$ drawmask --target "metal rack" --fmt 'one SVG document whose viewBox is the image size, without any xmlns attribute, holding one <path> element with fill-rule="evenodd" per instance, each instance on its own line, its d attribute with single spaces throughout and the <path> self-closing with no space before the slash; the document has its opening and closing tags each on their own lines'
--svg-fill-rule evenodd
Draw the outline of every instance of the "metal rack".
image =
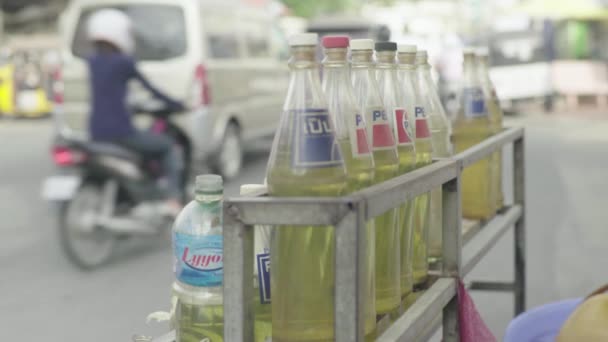
<svg viewBox="0 0 608 342">
<path fill-rule="evenodd" d="M 457 280 L 468 274 L 505 232 L 514 227 L 515 278 L 513 282 L 472 282 L 471 289 L 514 292 L 515 314 L 523 312 L 525 304 L 525 221 L 524 128 L 510 128 L 451 158 L 439 160 L 428 166 L 347 196 L 335 198 L 308 198 L 242 197 L 230 198 L 225 201 L 224 220 L 224 341 L 252 341 L 253 331 L 252 299 L 253 295 L 253 225 L 331 225 L 335 227 L 335 340 L 340 342 L 363 341 L 363 321 L 364 317 L 363 298 L 365 242 L 365 222 L 420 195 L 441 186 L 443 193 L 443 260 L 439 277 L 404 314 L 378 337 L 378 341 L 407 341 L 424 339 L 433 334 L 442 320 L 444 342 L 458 341 Z M 499 214 L 467 236 L 464 243 L 461 229 L 460 178 L 463 169 L 513 142 L 514 192 L 514 204 L 503 209 Z"/>
</svg>

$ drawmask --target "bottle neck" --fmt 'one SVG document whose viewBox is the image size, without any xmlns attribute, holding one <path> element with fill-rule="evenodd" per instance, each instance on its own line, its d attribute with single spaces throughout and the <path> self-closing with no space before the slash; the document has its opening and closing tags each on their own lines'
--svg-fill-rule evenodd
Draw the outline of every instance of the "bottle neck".
<svg viewBox="0 0 608 342">
<path fill-rule="evenodd" d="M 352 67 L 355 68 L 369 68 L 373 67 L 374 62 L 373 57 L 373 51 L 371 50 L 359 50 L 355 51 L 352 51 L 351 59 L 352 61 Z"/>
<path fill-rule="evenodd" d="M 382 52 L 377 52 L 377 57 L 378 67 L 383 68 L 392 68 L 396 67 L 396 60 L 395 62 L 396 53 L 393 51 L 380 51 Z"/>
<path fill-rule="evenodd" d="M 347 53 L 347 48 L 329 48 L 325 50 L 325 57 L 322 63 L 323 63 L 324 68 L 344 68 L 348 66 Z"/>
<path fill-rule="evenodd" d="M 465 84 L 467 86 L 473 86 L 477 83 L 477 72 L 475 63 L 475 59 L 474 55 L 470 54 L 465 54 L 463 64 L 463 72 Z"/>
<path fill-rule="evenodd" d="M 214 192 L 212 192 L 196 190 L 195 193 L 195 200 L 200 203 L 209 203 L 218 202 L 223 200 L 223 192 L 222 190 Z"/>
<path fill-rule="evenodd" d="M 400 68 L 411 69 L 415 69 L 416 67 L 415 63 L 416 59 L 416 54 L 414 53 L 399 53 L 398 56 L 399 64 Z"/>
<path fill-rule="evenodd" d="M 327 79 L 338 78 L 341 80 L 350 82 L 350 72 L 349 63 L 347 59 L 347 49 L 343 48 L 330 48 L 325 50 L 325 57 L 323 61 L 324 75 L 324 82 L 326 78 Z"/>
<path fill-rule="evenodd" d="M 291 58 L 289 62 L 290 68 L 295 69 L 314 69 L 317 67 L 316 58 L 316 46 L 297 46 L 291 48 Z"/>
</svg>

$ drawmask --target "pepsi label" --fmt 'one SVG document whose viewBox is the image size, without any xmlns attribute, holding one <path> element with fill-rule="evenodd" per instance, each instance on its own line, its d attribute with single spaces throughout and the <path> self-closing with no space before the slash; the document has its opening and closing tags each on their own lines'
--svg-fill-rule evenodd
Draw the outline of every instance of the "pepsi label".
<svg viewBox="0 0 608 342">
<path fill-rule="evenodd" d="M 379 108 L 377 109 L 372 109 L 368 110 L 368 120 L 370 136 L 372 143 L 372 150 L 377 151 L 391 149 L 395 147 L 395 142 L 386 111 L 383 109 Z"/>
<path fill-rule="evenodd" d="M 415 111 L 416 139 L 425 139 L 430 137 L 430 132 L 426 115 L 424 107 L 420 106 L 416 106 Z"/>
<path fill-rule="evenodd" d="M 326 109 L 306 109 L 304 110 L 293 110 L 292 115 L 294 118 L 294 140 L 292 146 L 292 166 L 295 168 L 307 168 L 330 167 L 339 166 L 343 161 L 335 136 L 330 117 Z"/>
<path fill-rule="evenodd" d="M 271 300 L 270 283 L 270 253 L 263 253 L 256 256 L 257 267 L 258 271 L 258 284 L 261 304 L 269 304 Z"/>
<path fill-rule="evenodd" d="M 350 137 L 351 137 L 351 148 L 353 156 L 357 157 L 358 156 L 368 155 L 370 152 L 370 147 L 366 129 L 365 120 L 361 114 L 355 114 L 355 123 L 356 124 L 352 125 Z"/>
<path fill-rule="evenodd" d="M 463 107 L 465 116 L 472 118 L 475 118 L 487 116 L 487 112 L 484 100 L 483 91 L 479 88 L 465 88 L 463 91 Z"/>
<path fill-rule="evenodd" d="M 395 135 L 397 138 L 397 144 L 401 146 L 402 145 L 410 145 L 412 142 L 409 124 L 405 109 L 401 108 L 394 109 L 395 123 L 394 128 L 395 126 Z"/>
</svg>

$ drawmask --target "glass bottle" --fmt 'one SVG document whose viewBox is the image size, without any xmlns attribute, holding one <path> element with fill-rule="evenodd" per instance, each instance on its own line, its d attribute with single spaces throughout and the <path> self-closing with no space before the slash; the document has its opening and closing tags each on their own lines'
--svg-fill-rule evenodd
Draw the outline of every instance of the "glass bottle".
<svg viewBox="0 0 608 342">
<path fill-rule="evenodd" d="M 356 39 L 351 41 L 352 65 L 352 78 L 354 93 L 360 111 L 367 121 L 368 134 L 375 163 L 375 183 L 386 181 L 398 175 L 399 167 L 398 155 L 391 125 L 383 102 L 375 75 L 375 65 L 373 57 L 374 51 L 374 42 L 370 39 Z M 394 238 L 397 234 L 398 209 L 394 209 L 375 218 L 376 239 L 375 250 L 375 261 L 376 281 L 382 283 L 384 289 L 389 289 L 389 291 L 376 291 L 377 303 L 382 305 L 378 308 L 383 312 L 389 312 L 394 304 L 388 305 L 394 298 L 394 291 L 390 291 L 391 285 L 394 281 L 395 275 L 398 270 L 395 266 L 395 257 L 400 255 L 398 240 Z M 385 300 L 384 294 L 388 294 Z"/>
<path fill-rule="evenodd" d="M 476 72 L 475 59 L 475 53 L 473 49 L 464 49 L 463 80 L 459 97 L 460 108 L 453 123 L 453 139 L 456 154 L 477 144 L 492 135 L 492 127 L 480 82 Z M 492 183 L 492 169 L 490 157 L 479 161 L 463 170 L 461 179 L 462 207 L 463 217 L 470 219 L 487 220 L 495 214 L 495 198 Z"/>
<path fill-rule="evenodd" d="M 451 125 L 440 99 L 439 94 L 431 75 L 431 66 L 428 61 L 428 56 L 426 50 L 418 50 L 416 54 L 417 75 L 418 87 L 421 98 L 423 102 L 430 126 L 434 157 L 439 158 L 446 158 L 452 156 L 451 133 Z M 442 254 L 442 193 L 441 186 L 431 191 L 430 215 L 428 247 L 429 261 L 432 264 L 439 262 Z"/>
<path fill-rule="evenodd" d="M 397 45 L 393 42 L 380 42 L 375 44 L 377 63 L 377 78 L 380 92 L 396 142 L 399 160 L 399 175 L 404 174 L 415 169 L 416 165 L 416 154 L 411 126 L 406 111 L 404 96 L 398 80 L 396 58 Z M 400 243 L 400 253 L 396 253 L 396 263 L 388 265 L 389 272 L 384 283 L 377 278 L 376 283 L 376 304 L 379 313 L 399 310 L 399 303 L 401 296 L 406 297 L 412 292 L 413 282 L 412 243 L 413 213 L 413 201 L 408 201 L 399 208 L 397 236 L 393 237 Z M 385 299 L 380 302 L 379 298 Z"/>
<path fill-rule="evenodd" d="M 416 154 L 416 168 L 423 167 L 432 163 L 433 155 L 433 150 L 430 130 L 426 114 L 426 109 L 419 93 L 418 86 L 416 68 L 416 46 L 412 45 L 400 44 L 398 47 L 399 77 L 404 93 L 406 104 L 414 118 L 414 131 Z M 427 250 L 428 242 L 430 206 L 430 193 L 419 195 L 415 200 L 413 235 L 413 277 L 414 287 L 418 287 L 422 285 L 426 282 L 428 271 L 428 252 Z"/>
<path fill-rule="evenodd" d="M 318 38 L 317 34 L 300 34 L 290 37 L 291 58 L 288 64 L 291 71 L 289 85 L 278 129 L 275 135 L 267 170 L 268 191 L 271 196 L 340 196 L 346 192 L 346 174 L 342 153 L 337 141 L 325 98 L 322 93 L 316 56 Z M 333 227 L 304 227 L 280 226 L 275 228 L 275 234 L 271 247 L 272 341 L 333 341 L 334 321 L 334 232 Z"/>
</svg>

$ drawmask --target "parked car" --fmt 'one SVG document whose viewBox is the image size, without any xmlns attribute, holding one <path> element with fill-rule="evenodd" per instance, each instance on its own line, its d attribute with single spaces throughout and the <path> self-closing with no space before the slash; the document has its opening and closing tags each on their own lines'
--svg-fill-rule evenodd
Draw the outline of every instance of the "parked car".
<svg viewBox="0 0 608 342">
<path fill-rule="evenodd" d="M 66 121 L 75 129 L 86 128 L 89 103 L 87 68 L 84 58 L 92 52 L 86 34 L 87 18 L 101 8 L 115 8 L 125 12 L 132 19 L 136 41 L 135 57 L 138 61 L 140 70 L 160 89 L 175 98 L 191 104 L 193 109 L 176 118 L 176 122 L 190 138 L 197 165 L 208 164 L 227 179 L 236 176 L 242 166 L 244 146 L 248 141 L 273 134 L 277 126 L 288 82 L 287 64 L 280 57 L 285 52 L 284 40 L 277 39 L 278 21 L 264 10 L 239 3 L 208 0 L 85 0 L 72 2 L 61 18 L 61 28 L 63 39 L 63 65 L 62 76 L 65 90 L 63 108 Z M 134 83 L 130 93 L 140 102 L 144 93 Z"/>
</svg>

